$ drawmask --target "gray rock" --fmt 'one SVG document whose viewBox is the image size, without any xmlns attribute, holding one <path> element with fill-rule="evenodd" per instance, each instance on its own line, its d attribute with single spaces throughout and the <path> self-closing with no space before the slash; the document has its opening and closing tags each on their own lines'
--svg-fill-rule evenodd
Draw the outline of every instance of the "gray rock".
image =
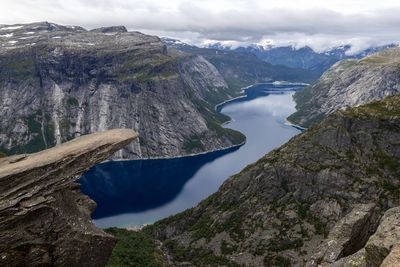
<svg viewBox="0 0 400 267">
<path fill-rule="evenodd" d="M 375 204 L 361 204 L 355 206 L 352 211 L 335 224 L 325 241 L 318 248 L 316 254 L 312 256 L 311 262 L 307 266 L 317 266 L 316 262 L 323 265 L 332 263 L 345 256 L 350 255 L 362 248 L 372 234 L 376 229 L 379 219 L 379 211 Z"/>
<path fill-rule="evenodd" d="M 268 154 L 224 182 L 218 191 L 195 207 L 173 217 L 161 221 L 144 229 L 165 244 L 176 242 L 176 246 L 168 252 L 175 264 L 181 261 L 200 262 L 218 256 L 226 265 L 243 264 L 250 266 L 305 266 L 308 262 L 310 266 L 348 266 L 354 264 L 361 266 L 376 266 L 390 253 L 390 247 L 400 240 L 397 236 L 396 225 L 381 222 L 376 233 L 380 238 L 376 239 L 374 233 L 378 226 L 381 212 L 393 206 L 399 206 L 398 190 L 400 165 L 400 96 L 392 96 L 384 100 L 344 111 L 339 111 L 330 115 L 320 123 L 292 139 L 286 144 Z M 398 212 L 394 211 L 385 215 L 383 221 L 398 222 Z M 376 259 L 373 265 L 368 265 L 368 258 Z"/>
<path fill-rule="evenodd" d="M 400 93 L 400 72 L 398 65 L 400 62 L 400 47 L 390 48 L 359 60 L 346 60 L 338 62 L 322 75 L 318 82 L 300 92 L 297 92 L 294 97 L 297 103 L 297 112 L 291 115 L 288 119 L 292 122 L 301 126 L 308 127 L 317 122 L 321 121 L 323 117 L 337 110 L 354 107 Z"/>
<path fill-rule="evenodd" d="M 50 149 L 33 154 L 25 155 L 16 161 L 16 157 L 2 159 L 0 165 L 0 266 L 105 266 L 115 244 L 115 238 L 95 227 L 90 216 L 96 205 L 93 201 L 81 193 L 76 182 L 80 175 L 94 165 L 108 158 L 116 151 L 127 145 L 138 136 L 134 131 L 125 129 L 97 133 L 80 137 Z"/>
<path fill-rule="evenodd" d="M 130 128 L 139 133 L 140 137 L 116 154 L 112 158 L 140 158 L 176 156 L 219 149 L 242 143 L 245 139 L 241 134 L 223 129 L 219 124 L 228 119 L 216 112 L 208 100 L 220 101 L 232 97 L 228 92 L 226 83 L 215 67 L 203 58 L 174 50 L 167 50 L 158 37 L 146 35 L 136 32 L 127 32 L 120 27 L 109 27 L 90 31 L 74 26 L 64 26 L 48 23 L 37 23 L 7 27 L 0 27 L 0 35 L 10 36 L 0 39 L 0 126 L 0 150 L 10 155 L 35 152 L 61 143 L 85 134 L 117 128 Z"/>
<path fill-rule="evenodd" d="M 389 254 L 395 246 L 400 244 L 400 207 L 396 207 L 386 211 L 380 222 L 379 226 L 375 234 L 371 236 L 367 243 L 365 247 L 367 255 L 367 260 L 370 264 L 370 266 L 379 266 Z M 394 254 L 390 256 L 394 258 Z M 392 261 L 389 258 L 388 261 Z"/>
</svg>

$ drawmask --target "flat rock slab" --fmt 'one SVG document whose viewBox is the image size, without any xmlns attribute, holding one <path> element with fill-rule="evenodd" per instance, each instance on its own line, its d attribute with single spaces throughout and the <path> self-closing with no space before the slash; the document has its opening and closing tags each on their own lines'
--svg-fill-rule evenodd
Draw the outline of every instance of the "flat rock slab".
<svg viewBox="0 0 400 267">
<path fill-rule="evenodd" d="M 115 239 L 93 225 L 90 215 L 94 211 L 96 204 L 80 192 L 79 185 L 75 182 L 83 173 L 94 165 L 103 161 L 128 144 L 139 135 L 133 131 L 126 129 L 117 129 L 104 132 L 100 132 L 80 137 L 50 149 L 33 154 L 20 155 L 0 159 L 0 266 L 105 266 L 115 244 Z"/>
</svg>

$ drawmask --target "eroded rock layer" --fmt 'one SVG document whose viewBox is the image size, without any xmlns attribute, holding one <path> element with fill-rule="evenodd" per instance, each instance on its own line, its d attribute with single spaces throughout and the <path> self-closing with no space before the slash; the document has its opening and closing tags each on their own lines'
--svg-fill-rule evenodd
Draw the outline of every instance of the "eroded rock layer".
<svg viewBox="0 0 400 267">
<path fill-rule="evenodd" d="M 75 182 L 82 173 L 94 165 L 108 158 L 116 151 L 131 143 L 138 136 L 134 131 L 125 129 L 97 133 L 80 137 L 50 149 L 38 153 L 21 155 L 0 159 L 0 266 L 104 266 L 115 244 L 114 238 L 110 235 L 97 228 L 92 224 L 90 215 L 96 206 L 94 202 L 80 192 L 79 185 Z"/>
</svg>

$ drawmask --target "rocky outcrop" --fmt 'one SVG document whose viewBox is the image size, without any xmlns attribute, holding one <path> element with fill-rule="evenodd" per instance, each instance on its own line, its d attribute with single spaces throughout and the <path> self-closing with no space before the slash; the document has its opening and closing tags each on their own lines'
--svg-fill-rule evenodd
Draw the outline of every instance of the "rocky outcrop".
<svg viewBox="0 0 400 267">
<path fill-rule="evenodd" d="M 400 47 L 388 49 L 360 60 L 347 60 L 337 63 L 326 72 L 322 76 L 315 84 L 294 95 L 294 98 L 297 104 L 297 112 L 291 115 L 288 120 L 303 127 L 307 127 L 322 120 L 328 114 L 340 109 L 357 106 L 368 103 L 375 100 L 379 100 L 392 95 L 400 94 L 400 70 L 398 67 L 400 63 Z"/>
<path fill-rule="evenodd" d="M 174 263 L 198 266 L 319 266 L 350 266 L 343 263 L 367 261 L 367 265 L 354 266 L 379 266 L 400 240 L 397 234 L 398 210 L 392 208 L 400 205 L 399 193 L 400 155 L 400 96 L 393 96 L 381 101 L 331 114 L 322 122 L 295 137 L 283 146 L 273 151 L 227 180 L 218 191 L 195 207 L 144 229 L 148 233 L 163 242 L 163 247 Z M 391 258 L 396 258 L 395 249 Z"/>
<path fill-rule="evenodd" d="M 234 131 L 222 128 L 220 124 L 228 119 L 214 110 L 209 100 L 218 101 L 230 98 L 225 81 L 213 65 L 201 57 L 177 51 L 168 51 L 158 37 L 146 35 L 136 32 L 127 32 L 123 26 L 107 27 L 88 31 L 80 27 L 58 25 L 44 22 L 24 25 L 0 26 L 0 132 L 0 150 L 8 155 L 35 152 L 56 145 L 84 134 L 116 128 L 129 128 L 138 132 L 140 137 L 114 156 L 114 158 L 141 158 L 174 156 L 223 148 L 244 142 L 244 136 Z"/>
<path fill-rule="evenodd" d="M 94 165 L 108 158 L 116 151 L 127 145 L 137 137 L 136 133 L 131 130 L 110 130 L 80 137 L 50 149 L 38 153 L 21 155 L 0 159 L 0 266 L 104 266 L 115 244 L 114 238 L 110 235 L 97 228 L 92 224 L 90 216 L 95 207 L 95 203 L 80 192 L 79 185 L 75 182 L 82 173 Z"/>
<path fill-rule="evenodd" d="M 399 223 L 400 219 L 400 207 L 398 207 L 387 210 L 380 220 L 379 225 L 375 233 L 372 234 L 364 247 L 352 255 L 341 259 L 333 263 L 331 266 L 338 267 L 350 267 L 355 266 L 359 267 L 366 266 L 364 267 L 374 266 L 389 267 L 400 266 L 400 257 L 399 253 L 400 239 L 400 227 Z M 319 265 L 323 266 L 329 266 L 326 262 Z"/>
</svg>

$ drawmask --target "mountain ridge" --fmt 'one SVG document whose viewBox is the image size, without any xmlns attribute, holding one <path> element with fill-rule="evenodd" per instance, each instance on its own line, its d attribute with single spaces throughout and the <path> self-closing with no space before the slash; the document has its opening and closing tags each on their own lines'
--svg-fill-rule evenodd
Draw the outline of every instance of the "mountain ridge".
<svg viewBox="0 0 400 267">
<path fill-rule="evenodd" d="M 0 151 L 12 154 L 38 151 L 66 141 L 83 134 L 114 128 L 130 128 L 140 132 L 140 138 L 116 154 L 114 158 L 134 158 L 169 157 L 218 149 L 240 144 L 246 139 L 242 134 L 219 126 L 229 118 L 214 110 L 213 103 L 231 98 L 226 82 L 213 65 L 202 57 L 178 51 L 168 51 L 158 37 L 150 36 L 137 32 L 128 32 L 121 26 L 100 28 L 89 31 L 77 26 L 64 26 L 46 22 L 5 26 L 0 27 L 0 85 L 2 89 L 0 93 L 0 108 L 4 111 L 0 116 Z"/>
<path fill-rule="evenodd" d="M 192 209 L 163 220 L 145 228 L 144 232 L 161 241 L 173 264 L 205 265 L 254 266 L 346 266 L 356 259 L 368 266 L 379 266 L 390 252 L 392 245 L 399 242 L 399 238 L 385 239 L 384 229 L 395 227 L 396 235 L 398 230 L 394 225 L 397 208 L 400 204 L 397 176 L 400 172 L 399 121 L 400 96 L 394 96 L 359 107 L 333 113 L 321 122 L 288 142 L 228 179 L 217 192 Z M 375 255 L 376 250 L 383 252 Z"/>
<path fill-rule="evenodd" d="M 400 94 L 399 66 L 400 58 L 400 48 L 390 48 L 382 51 L 359 60 L 346 60 L 338 62 L 325 72 L 317 82 L 294 95 L 297 111 L 287 118 L 288 120 L 303 127 L 308 127 L 314 123 L 318 122 L 327 115 L 339 109 L 361 105 L 376 100 L 382 99 L 387 96 Z"/>
</svg>

